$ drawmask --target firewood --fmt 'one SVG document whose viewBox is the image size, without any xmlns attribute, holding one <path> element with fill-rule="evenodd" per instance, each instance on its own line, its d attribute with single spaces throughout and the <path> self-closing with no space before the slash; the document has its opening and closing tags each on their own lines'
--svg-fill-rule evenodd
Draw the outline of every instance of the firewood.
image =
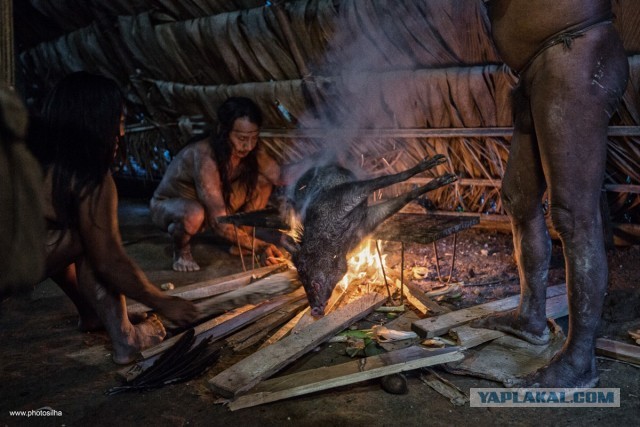
<svg viewBox="0 0 640 427">
<path fill-rule="evenodd" d="M 413 330 L 423 337 L 430 338 L 447 333 L 450 329 L 494 313 L 506 311 L 516 308 L 519 305 L 520 295 L 516 295 L 507 298 L 444 314 L 439 316 L 423 319 L 416 322 L 412 325 Z M 556 296 L 566 294 L 566 287 L 564 284 L 547 288 L 547 298 Z"/>
<path fill-rule="evenodd" d="M 619 360 L 640 366 L 640 347 L 635 345 L 608 339 L 602 338 L 598 338 L 596 341 L 596 354 L 609 357 L 614 359 Z"/>
<path fill-rule="evenodd" d="M 423 367 L 460 360 L 464 357 L 456 348 L 429 350 L 415 346 L 396 351 L 352 361 L 334 366 L 328 366 L 300 372 L 266 381 L 260 384 L 252 393 L 239 397 L 228 405 L 231 410 L 236 410 L 328 389 Z"/>
<path fill-rule="evenodd" d="M 278 342 L 256 352 L 209 380 L 209 386 L 215 392 L 227 398 L 234 397 L 250 389 L 263 379 L 267 378 L 277 372 L 292 361 L 329 339 L 339 331 L 367 315 L 383 303 L 385 299 L 382 295 L 376 293 L 367 295 L 323 317 L 296 334 L 292 334 Z"/>
<path fill-rule="evenodd" d="M 194 328 L 199 339 L 213 336 L 220 338 L 229 334 L 237 330 L 241 327 L 276 310 L 287 303 L 298 300 L 304 297 L 304 290 L 300 288 L 290 294 L 286 295 L 282 295 L 264 302 L 256 306 L 245 305 L 251 308 L 246 312 L 252 312 L 250 316 L 245 316 L 242 322 L 238 322 L 237 316 L 224 320 L 225 328 L 221 330 L 220 326 L 224 323 L 220 321 L 221 316 L 215 318 L 199 325 Z M 172 345 L 175 340 L 181 335 L 177 335 L 164 341 L 158 345 L 142 351 L 141 353 L 144 358 L 150 357 L 160 353 Z"/>
<path fill-rule="evenodd" d="M 506 334 L 499 331 L 481 328 L 474 328 L 468 325 L 463 325 L 450 329 L 449 334 L 456 340 L 458 345 L 462 348 L 471 348 L 504 336 Z M 554 297 L 548 298 L 546 306 L 546 318 L 555 319 L 568 315 L 568 307 L 567 296 L 563 294 Z"/>
<path fill-rule="evenodd" d="M 248 304 L 255 304 L 274 296 L 290 292 L 301 285 L 297 280 L 297 272 L 293 269 L 286 272 L 275 274 L 230 292 L 219 295 L 196 304 L 201 314 L 201 318 L 225 312 L 231 309 Z"/>
<path fill-rule="evenodd" d="M 327 307 L 324 313 L 328 314 L 337 309 L 340 303 L 345 300 L 347 295 L 354 291 L 358 288 L 357 284 L 353 282 L 345 289 L 340 286 L 335 287 L 330 298 L 327 303 Z M 311 315 L 310 311 L 306 311 L 298 320 L 298 321 L 293 327 L 291 331 L 292 333 L 296 333 L 316 321 L 317 319 Z"/>
<path fill-rule="evenodd" d="M 288 321 L 293 317 L 308 304 L 305 298 L 301 299 L 285 306 L 259 320 L 259 321 L 226 339 L 227 344 L 235 351 L 240 351 L 256 343 L 266 336 L 270 331 Z"/>
<path fill-rule="evenodd" d="M 278 341 L 283 338 L 290 333 L 293 328 L 297 325 L 301 318 L 309 311 L 310 311 L 310 307 L 307 307 L 290 320 L 270 337 L 261 345 L 259 349 L 262 349 Z"/>
<path fill-rule="evenodd" d="M 165 292 L 167 295 L 178 296 L 189 300 L 193 300 L 206 298 L 232 291 L 249 284 L 254 277 L 261 277 L 275 270 L 282 268 L 282 266 L 268 266 L 245 272 L 243 272 L 195 283 Z M 131 313 L 149 311 L 151 308 L 139 303 L 135 303 L 127 306 L 127 310 Z"/>
</svg>

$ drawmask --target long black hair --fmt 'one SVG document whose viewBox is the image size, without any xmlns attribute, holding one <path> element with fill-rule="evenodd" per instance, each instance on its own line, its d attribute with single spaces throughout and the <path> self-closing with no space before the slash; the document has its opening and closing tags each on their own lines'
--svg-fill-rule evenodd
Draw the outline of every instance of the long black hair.
<svg viewBox="0 0 640 427">
<path fill-rule="evenodd" d="M 250 99 L 245 97 L 229 97 L 217 110 L 218 125 L 216 134 L 212 140 L 212 151 L 218 167 L 222 184 L 222 192 L 225 205 L 230 209 L 231 183 L 229 176 L 230 160 L 232 149 L 229 137 L 236 119 L 246 118 L 260 128 L 262 124 L 262 113 L 258 105 Z M 240 173 L 237 179 L 241 185 L 245 188 L 246 202 L 250 201 L 257 183 L 259 172 L 257 158 L 257 147 L 242 159 L 239 166 Z"/>
<path fill-rule="evenodd" d="M 65 229 L 77 221 L 77 209 L 80 201 L 92 191 L 99 187 L 109 171 L 120 136 L 120 120 L 124 105 L 124 99 L 117 83 L 111 79 L 82 71 L 69 74 L 59 82 L 45 100 L 41 116 L 34 118 L 28 139 L 30 147 L 46 173 L 52 171 L 52 201 L 58 223 Z"/>
</svg>

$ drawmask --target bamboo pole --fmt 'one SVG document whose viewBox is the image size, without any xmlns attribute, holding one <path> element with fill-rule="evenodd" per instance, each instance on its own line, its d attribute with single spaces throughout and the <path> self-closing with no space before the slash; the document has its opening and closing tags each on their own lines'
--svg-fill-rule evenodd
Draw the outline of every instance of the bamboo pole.
<svg viewBox="0 0 640 427">
<path fill-rule="evenodd" d="M 513 132 L 513 127 L 484 127 L 480 128 L 429 128 L 375 129 L 331 129 L 332 134 L 343 133 L 346 135 L 355 135 L 359 138 L 471 138 L 475 137 L 479 138 L 490 137 L 511 137 Z M 328 129 L 262 129 L 260 135 L 263 138 L 326 138 Z M 608 135 L 617 137 L 626 136 L 640 136 L 640 126 L 609 126 Z"/>
<path fill-rule="evenodd" d="M 12 0 L 0 0 L 0 83 L 13 88 L 15 85 L 15 67 L 14 44 L 13 19 L 13 5 Z"/>
<path fill-rule="evenodd" d="M 494 179 L 467 179 L 463 178 L 457 180 L 456 183 L 461 186 L 478 186 L 501 188 L 502 183 L 500 178 Z M 616 184 L 604 184 L 603 187 L 605 191 L 619 193 L 623 193 L 640 194 L 640 185 Z M 433 180 L 433 178 L 425 178 L 415 177 L 404 181 L 409 184 L 423 185 Z"/>
<path fill-rule="evenodd" d="M 283 0 L 277 0 L 273 2 L 272 7 L 276 18 L 290 49 L 294 61 L 298 69 L 303 84 L 307 86 L 308 91 L 317 109 L 322 105 L 322 103 L 314 89 L 310 84 L 312 78 L 311 73 L 305 62 L 296 38 L 291 28 L 290 22 L 283 8 Z"/>
</svg>

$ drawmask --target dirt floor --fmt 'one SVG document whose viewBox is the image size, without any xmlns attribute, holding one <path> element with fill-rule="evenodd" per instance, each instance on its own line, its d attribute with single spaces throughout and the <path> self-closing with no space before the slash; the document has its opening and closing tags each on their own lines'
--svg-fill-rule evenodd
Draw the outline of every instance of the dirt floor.
<svg viewBox="0 0 640 427">
<path fill-rule="evenodd" d="M 190 425 L 300 426 L 527 425 L 637 425 L 640 412 L 640 367 L 599 357 L 600 387 L 621 388 L 621 408 L 475 408 L 453 405 L 421 380 L 421 370 L 408 372 L 408 394 L 397 395 L 384 392 L 377 379 L 237 411 L 229 411 L 207 387 L 207 380 L 254 350 L 255 346 L 240 354 L 224 353 L 218 364 L 200 378 L 154 391 L 107 396 L 104 391 L 120 383 L 116 373 L 121 367 L 111 362 L 109 341 L 104 333 L 79 333 L 76 328 L 77 320 L 73 305 L 52 282 L 43 282 L 30 292 L 4 300 L 0 306 L 0 367 L 2 374 L 0 385 L 0 425 L 102 426 L 121 425 L 183 426 Z M 199 237 L 194 247 L 194 256 L 203 268 L 200 272 L 177 274 L 170 270 L 170 249 L 168 237 L 150 224 L 145 200 L 125 200 L 120 207 L 122 236 L 127 250 L 156 284 L 171 282 L 178 286 L 242 271 L 239 259 L 228 255 L 226 246 L 210 236 Z M 518 283 L 510 235 L 471 229 L 459 233 L 453 281 L 462 283 L 459 292 L 443 296 L 437 303 L 454 310 L 517 294 Z M 640 328 L 640 246 L 614 249 L 609 253 L 610 285 L 600 335 L 631 343 L 625 331 Z M 350 361 L 343 343 L 324 344 L 290 365 L 281 373 L 287 373 Z M 406 249 L 405 268 L 409 275 L 418 267 L 428 267 L 427 277 L 414 276 L 415 283 L 426 291 L 438 289 L 432 246 L 409 245 Z M 452 375 L 436 368 L 438 373 L 468 394 L 470 387 L 502 387 L 498 383 L 470 377 Z M 551 285 L 564 283 L 561 248 L 555 243 L 550 275 Z M 440 241 L 438 246 L 444 275 L 448 272 L 453 249 L 451 238 Z M 61 411 L 61 416 L 38 417 L 11 416 L 9 411 L 28 411 L 43 408 Z M 379 320 L 370 317 L 358 323 L 358 328 L 367 328 Z M 389 256 L 388 263 L 397 270 L 400 258 Z"/>
</svg>

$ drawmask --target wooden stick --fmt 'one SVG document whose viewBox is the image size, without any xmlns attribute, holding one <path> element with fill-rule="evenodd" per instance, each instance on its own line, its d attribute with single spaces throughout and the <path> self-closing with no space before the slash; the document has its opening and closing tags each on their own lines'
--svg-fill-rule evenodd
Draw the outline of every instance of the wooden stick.
<svg viewBox="0 0 640 427">
<path fill-rule="evenodd" d="M 239 397 L 228 405 L 232 411 L 274 401 L 355 383 L 392 374 L 459 360 L 465 357 L 455 348 L 429 350 L 418 346 L 414 346 L 380 355 L 360 359 L 333 366 L 329 366 L 300 372 L 266 381 L 260 384 L 253 393 Z"/>
<path fill-rule="evenodd" d="M 520 294 L 511 297 L 444 314 L 439 316 L 423 319 L 413 323 L 412 329 L 423 338 L 430 338 L 447 333 L 450 329 L 491 314 L 511 310 L 518 306 L 520 299 Z M 566 294 L 566 286 L 563 284 L 547 288 L 547 298 L 555 297 L 559 295 Z"/>
<path fill-rule="evenodd" d="M 291 292 L 295 288 L 301 286 L 297 279 L 297 272 L 293 269 L 288 271 L 268 276 L 251 284 L 206 300 L 197 304 L 198 309 L 203 316 L 224 312 L 236 307 L 248 304 L 254 304 L 277 295 Z"/>
<path fill-rule="evenodd" d="M 285 306 L 266 316 L 259 321 L 226 339 L 227 344 L 235 351 L 240 351 L 256 343 L 268 334 L 269 332 L 283 323 L 288 321 L 296 315 L 308 302 L 302 297 L 301 299 Z"/>
<path fill-rule="evenodd" d="M 151 347 L 146 350 L 151 356 L 129 367 L 124 368 L 118 371 L 118 375 L 119 375 L 126 380 L 129 381 L 136 377 L 142 371 L 153 364 L 161 352 L 177 341 L 182 334 L 180 334 L 166 340 L 162 343 L 163 347 L 160 351 L 154 351 L 159 346 Z M 257 306 L 251 305 L 246 305 L 246 306 L 235 309 L 221 315 L 207 322 L 195 327 L 196 334 L 204 332 L 208 328 L 213 328 L 220 325 L 224 325 L 237 317 L 240 317 L 255 308 Z M 169 345 L 165 345 L 168 341 L 172 341 Z"/>
<path fill-rule="evenodd" d="M 202 299 L 232 291 L 241 287 L 248 285 L 253 277 L 261 277 L 283 266 L 276 265 L 259 268 L 249 272 L 242 272 L 222 277 L 195 283 L 172 290 L 166 292 L 167 295 L 178 296 L 190 300 Z M 127 306 L 127 310 L 131 313 L 149 311 L 151 308 L 139 303 L 135 303 Z"/>
<path fill-rule="evenodd" d="M 452 311 L 446 307 L 440 305 L 434 301 L 429 297 L 414 283 L 410 281 L 406 281 L 406 289 L 405 293 L 410 296 L 412 305 L 417 308 L 417 304 L 419 304 L 433 314 L 437 315 L 445 313 Z"/>
<path fill-rule="evenodd" d="M 15 42 L 14 33 L 13 2 L 10 0 L 0 1 L 0 36 L 0 83 L 12 88 L 15 84 L 15 52 L 14 48 Z"/>
<path fill-rule="evenodd" d="M 617 341 L 603 338 L 598 338 L 596 341 L 596 354 L 609 357 L 636 365 L 640 365 L 640 346 Z"/>
<path fill-rule="evenodd" d="M 304 289 L 300 288 L 290 294 L 286 295 L 282 295 L 254 306 L 250 305 L 244 306 L 249 308 L 240 319 L 237 314 L 230 318 L 219 316 L 195 327 L 195 333 L 198 338 L 195 344 L 205 338 L 219 339 L 234 332 L 241 327 L 262 317 L 276 310 L 286 304 L 305 297 Z M 181 334 L 179 334 L 170 338 L 155 346 L 142 351 L 141 354 L 145 359 L 163 352 L 180 338 Z"/>
<path fill-rule="evenodd" d="M 272 375 L 299 357 L 326 341 L 344 328 L 362 318 L 384 303 L 385 298 L 377 293 L 371 293 L 347 305 L 320 319 L 298 333 L 290 335 L 280 341 L 253 354 L 209 380 L 209 386 L 215 392 L 227 398 L 234 397 L 250 389 L 263 379 Z"/>
<path fill-rule="evenodd" d="M 423 315 L 426 315 L 432 310 L 424 304 L 423 304 L 421 300 L 415 297 L 413 290 L 407 286 L 404 291 L 404 295 L 408 302 L 417 310 Z"/>
<path fill-rule="evenodd" d="M 355 135 L 362 138 L 465 138 L 476 137 L 480 138 L 491 137 L 499 137 L 510 138 L 513 133 L 513 127 L 490 127 L 474 128 L 471 127 L 467 128 L 397 128 L 375 129 L 357 129 L 351 128 L 338 130 L 334 129 L 331 131 L 340 132 L 349 135 Z M 327 129 L 263 129 L 260 133 L 261 138 L 291 138 L 295 139 L 306 138 L 326 138 L 327 134 Z M 610 126 L 608 130 L 608 136 L 640 136 L 640 126 Z"/>
</svg>

